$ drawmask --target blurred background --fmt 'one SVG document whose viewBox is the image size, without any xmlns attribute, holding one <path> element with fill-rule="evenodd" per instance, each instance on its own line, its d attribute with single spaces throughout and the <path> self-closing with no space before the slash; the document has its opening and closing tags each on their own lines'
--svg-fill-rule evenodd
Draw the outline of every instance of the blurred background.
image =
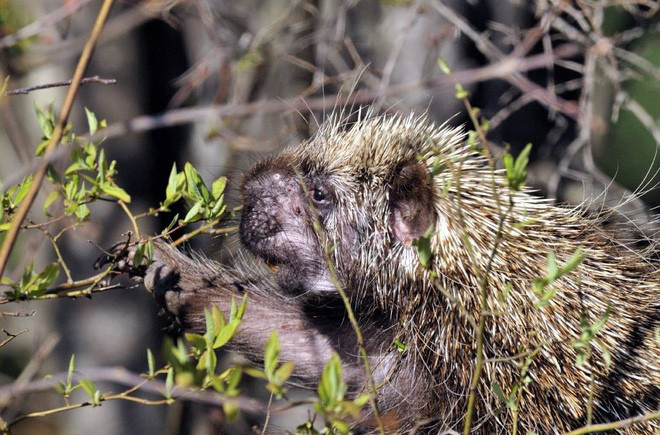
<svg viewBox="0 0 660 435">
<path fill-rule="evenodd" d="M 425 113 L 437 123 L 471 126 L 462 101 L 455 98 L 455 80 L 470 92 L 470 101 L 489 122 L 488 139 L 495 155 L 508 148 L 515 156 L 527 143 L 533 144 L 528 182 L 542 195 L 572 204 L 588 201 L 595 207 L 625 203 L 619 218 L 623 236 L 641 244 L 655 232 L 652 209 L 660 203 L 660 190 L 656 189 L 660 138 L 660 19 L 656 0 L 533 0 L 236 0 L 117 1 L 85 76 L 116 80 L 116 85 L 90 81 L 80 89 L 71 118 L 75 129 L 86 132 L 85 106 L 108 121 L 106 154 L 117 161 L 118 182 L 132 197 L 131 209 L 137 214 L 163 201 L 171 165 L 192 162 L 208 183 L 222 175 L 229 177 L 227 202 L 236 206 L 241 173 L 260 158 L 314 135 L 317 125 L 337 107 L 371 107 L 378 113 Z M 29 316 L 0 318 L 6 333 L 28 330 L 0 349 L 0 414 L 6 421 L 26 412 L 62 406 L 62 397 L 43 385 L 44 375 L 66 372 L 70 355 L 76 353 L 78 372 L 117 392 L 119 377 L 146 371 L 146 347 L 157 353 L 168 330 L 149 294 L 140 287 L 97 294 L 91 299 L 40 301 L 3 307 Z M 96 0 L 0 0 L 0 79 L 10 76 L 8 91 L 69 80 L 102 2 Z M 197 398 L 159 407 L 116 401 L 100 406 L 27 421 L 15 426 L 15 434 L 176 434 L 245 433 L 263 421 L 263 412 L 243 413 L 239 421 L 229 426 L 216 402 Z M 0 97 L 0 180 L 5 186 L 20 179 L 31 162 L 42 133 L 33 107 L 62 106 L 65 86 Z M 91 276 L 100 249 L 119 241 L 131 225 L 119 207 L 100 202 L 91 205 L 92 221 L 62 235 L 59 247 L 76 280 Z M 41 231 L 22 233 L 6 275 L 16 280 L 29 260 L 42 267 L 53 260 L 52 246 Z M 227 263 L 238 246 L 235 235 L 226 237 L 196 237 L 190 247 Z M 307 419 L 304 409 L 295 415 L 273 415 L 271 431 L 290 430 Z M 173 214 L 162 213 L 159 218 L 141 221 L 143 234 L 157 233 L 171 221 Z M 45 222 L 41 206 L 47 194 L 46 187 L 29 215 L 35 222 Z M 70 225 L 65 218 L 50 227 L 54 234 Z M 269 400 L 261 385 L 252 392 L 261 401 Z M 441 58 L 454 72 L 448 78 L 438 65 Z M 54 165 L 66 168 L 68 155 Z"/>
</svg>

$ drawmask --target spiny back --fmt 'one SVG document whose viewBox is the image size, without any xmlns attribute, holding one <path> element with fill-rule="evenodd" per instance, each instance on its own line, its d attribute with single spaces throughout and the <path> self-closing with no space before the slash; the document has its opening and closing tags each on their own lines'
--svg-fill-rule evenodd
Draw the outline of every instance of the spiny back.
<svg viewBox="0 0 660 435">
<path fill-rule="evenodd" d="M 585 326 L 610 316 L 595 342 L 591 343 L 589 364 L 595 375 L 596 411 L 605 418 L 628 415 L 657 407 L 660 381 L 657 344 L 653 338 L 660 318 L 660 273 L 656 264 L 643 254 L 628 249 L 600 225 L 604 214 L 590 215 L 581 208 L 558 207 L 527 190 L 512 192 L 502 170 L 492 170 L 483 155 L 468 145 L 461 129 L 434 126 L 422 117 L 366 117 L 347 130 L 337 118 L 324 125 L 313 139 L 288 152 L 306 174 L 326 177 L 334 187 L 338 207 L 322 222 L 334 247 L 333 256 L 342 281 L 357 304 L 372 304 L 396 320 L 397 334 L 408 346 L 407 363 L 426 366 L 437 379 L 438 400 L 454 404 L 444 409 L 449 419 L 460 420 L 464 407 L 455 405 L 466 397 L 474 364 L 475 334 L 472 326 L 483 312 L 487 317 L 485 350 L 487 359 L 512 358 L 509 362 L 487 364 L 479 389 L 482 413 L 500 406 L 490 386 L 495 382 L 508 392 L 521 381 L 518 354 L 534 355 L 529 362 L 520 414 L 529 429 L 567 428 L 584 417 L 590 384 L 589 370 L 576 365 L 577 354 L 584 351 L 575 345 Z M 400 220 L 415 213 L 432 215 L 431 258 L 429 267 L 422 267 L 416 248 L 396 234 Z M 534 286 L 534 280 L 549 274 L 547 257 L 551 251 L 561 266 L 580 249 L 585 259 L 574 271 L 553 283 L 554 295 L 545 304 Z M 427 189 L 410 183 L 426 183 L 408 175 L 416 164 L 422 167 L 430 181 Z M 487 307 L 481 307 L 480 298 L 483 285 L 488 293 Z M 505 412 L 496 418 L 505 426 L 511 416 Z M 604 397 L 610 393 L 619 396 L 612 402 Z"/>
</svg>

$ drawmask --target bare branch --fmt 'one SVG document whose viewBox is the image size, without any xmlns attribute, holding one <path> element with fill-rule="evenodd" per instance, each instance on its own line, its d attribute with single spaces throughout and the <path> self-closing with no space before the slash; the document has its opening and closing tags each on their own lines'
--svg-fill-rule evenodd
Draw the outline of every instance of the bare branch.
<svg viewBox="0 0 660 435">
<path fill-rule="evenodd" d="M 132 387 L 145 381 L 144 377 L 120 367 L 98 367 L 81 370 L 76 376 L 81 377 L 84 373 L 84 378 L 97 383 L 103 382 Z M 55 385 L 67 379 L 68 373 L 64 372 L 53 375 L 47 379 L 34 381 L 21 385 L 13 384 L 0 388 L 0 403 L 13 400 L 21 396 L 28 394 L 54 390 Z M 213 405 L 221 405 L 226 401 L 219 393 L 190 388 L 176 387 L 172 393 L 173 398 L 179 398 L 191 401 Z M 232 398 L 243 411 L 255 413 L 265 412 L 267 405 L 253 399 L 247 399 L 243 397 Z M 162 395 L 166 390 L 164 382 L 152 378 L 142 385 L 139 389 L 147 393 Z"/>
<path fill-rule="evenodd" d="M 39 85 L 23 88 L 18 89 L 6 92 L 5 95 L 6 96 L 20 95 L 27 94 L 33 91 L 57 87 L 62 87 L 71 85 L 72 80 L 66 80 L 68 81 L 50 83 L 48 84 Z M 117 79 L 105 79 L 98 76 L 93 76 L 91 77 L 83 78 L 80 82 L 81 86 L 88 83 L 96 83 L 108 85 L 117 83 Z"/>
<path fill-rule="evenodd" d="M 0 347 L 4 346 L 17 337 L 29 331 L 26 329 L 22 330 L 16 333 L 11 333 L 4 329 L 1 330 L 9 337 L 4 340 L 5 341 L 0 342 Z"/>
<path fill-rule="evenodd" d="M 62 6 L 28 25 L 9 35 L 0 38 L 0 49 L 12 46 L 16 44 L 20 41 L 37 35 L 50 27 L 55 25 L 64 19 L 78 12 L 84 6 L 92 0 L 74 0 L 64 2 Z"/>
</svg>

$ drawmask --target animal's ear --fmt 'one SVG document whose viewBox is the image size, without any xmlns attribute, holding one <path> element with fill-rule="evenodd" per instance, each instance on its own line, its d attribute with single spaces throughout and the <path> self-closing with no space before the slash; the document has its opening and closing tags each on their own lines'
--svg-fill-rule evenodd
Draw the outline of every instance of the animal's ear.
<svg viewBox="0 0 660 435">
<path fill-rule="evenodd" d="M 433 198 L 433 183 L 431 175 L 423 164 L 419 162 L 413 162 L 402 167 L 394 177 L 390 194 L 390 208 L 391 212 L 390 223 L 390 229 L 394 239 L 408 245 L 414 240 L 424 235 L 436 219 Z"/>
</svg>

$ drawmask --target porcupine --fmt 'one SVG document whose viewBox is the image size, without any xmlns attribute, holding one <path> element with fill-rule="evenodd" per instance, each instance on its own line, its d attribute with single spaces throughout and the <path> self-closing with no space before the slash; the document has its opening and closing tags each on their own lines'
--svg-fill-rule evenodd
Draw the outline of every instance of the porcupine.
<svg viewBox="0 0 660 435">
<path fill-rule="evenodd" d="M 204 331 L 203 309 L 213 303 L 227 311 L 232 296 L 248 293 L 248 310 L 231 347 L 258 363 L 271 330 L 280 331 L 281 359 L 295 361 L 295 376 L 305 385 L 315 387 L 324 364 L 335 350 L 341 357 L 350 395 L 366 391 L 366 375 L 358 357 L 358 345 L 327 263 L 326 248 L 336 276 L 348 295 L 365 340 L 375 383 L 380 386 L 377 401 L 388 431 L 461 429 L 476 361 L 474 325 L 482 311 L 485 317 L 483 344 L 485 364 L 476 389 L 475 429 L 476 433 L 510 432 L 513 416 L 493 391 L 495 383 L 507 396 L 518 383 L 517 428 L 542 434 L 565 431 L 586 424 L 591 390 L 593 422 L 611 422 L 659 409 L 660 373 L 656 333 L 660 320 L 660 270 L 647 254 L 626 248 L 601 222 L 606 213 L 590 214 L 581 209 L 561 207 L 533 195 L 530 189 L 510 190 L 504 172 L 490 169 L 487 159 L 468 144 L 462 129 L 435 126 L 423 117 L 366 117 L 348 128 L 339 117 L 326 122 L 312 139 L 256 164 L 245 176 L 241 188 L 243 207 L 239 231 L 242 244 L 259 262 L 236 268 L 190 258 L 160 243 L 144 283 L 161 305 L 187 330 Z M 556 292 L 546 307 L 539 307 L 532 280 L 547 274 L 547 253 L 554 252 L 561 266 L 580 248 L 585 259 L 574 271 L 553 283 Z M 592 344 L 593 352 L 587 364 L 577 367 L 575 339 L 581 335 L 581 324 L 593 324 L 607 313 L 609 318 Z M 423 266 L 413 242 L 432 228 L 430 265 Z M 658 428 L 656 421 L 628 428 L 629 433 L 647 433 Z M 486 275 L 487 305 L 481 308 L 479 270 Z M 520 379 L 521 364 L 530 364 L 524 381 Z M 393 344 L 394 339 L 406 346 L 404 353 Z M 315 215 L 322 231 L 314 230 Z"/>
</svg>

